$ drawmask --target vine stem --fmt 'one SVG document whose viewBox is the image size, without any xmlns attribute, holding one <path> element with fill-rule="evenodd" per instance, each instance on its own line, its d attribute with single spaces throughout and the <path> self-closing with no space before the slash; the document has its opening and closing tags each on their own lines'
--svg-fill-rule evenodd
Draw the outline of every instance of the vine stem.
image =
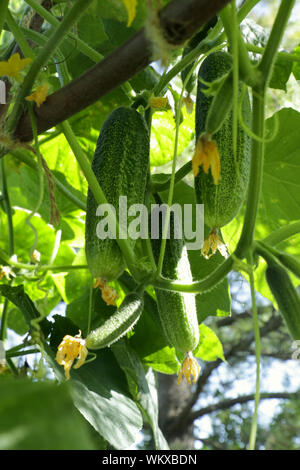
<svg viewBox="0 0 300 470">
<path fill-rule="evenodd" d="M 32 50 L 26 40 L 20 28 L 14 19 L 8 8 L 6 15 L 6 22 L 9 29 L 25 57 L 34 58 L 34 54 Z"/>
<path fill-rule="evenodd" d="M 263 239 L 264 242 L 272 246 L 276 245 L 285 240 L 294 236 L 295 235 L 300 233 L 300 219 L 299 221 L 286 225 L 285 225 L 273 232 Z"/>
<path fill-rule="evenodd" d="M 9 0 L 0 0 L 0 34 L 1 34 L 6 18 L 8 8 L 8 4 Z"/>
<path fill-rule="evenodd" d="M 23 101 L 29 93 L 34 82 L 41 68 L 44 66 L 68 33 L 71 28 L 78 20 L 85 10 L 89 7 L 93 0 L 78 0 L 68 12 L 60 23 L 56 30 L 52 34 L 44 46 L 39 52 L 32 63 L 30 68 L 24 79 L 17 95 L 15 104 L 8 118 L 6 129 L 10 134 L 14 131 L 22 111 Z"/>
<path fill-rule="evenodd" d="M 269 37 L 262 57 L 260 62 L 258 68 L 262 76 L 265 87 L 268 83 L 271 75 L 273 65 L 275 61 L 278 49 L 282 39 L 287 23 L 296 0 L 286 0 L 281 2 Z"/>
<path fill-rule="evenodd" d="M 256 369 L 255 402 L 255 406 L 251 426 L 249 444 L 249 450 L 255 450 L 255 446 L 257 430 L 258 410 L 260 398 L 260 365 L 261 349 L 260 334 L 257 308 L 255 294 L 255 286 L 253 268 L 253 256 L 252 251 L 248 256 L 248 262 L 252 269 L 250 270 L 249 274 L 249 278 L 251 294 L 252 307 L 253 323 L 255 343 Z"/>
<path fill-rule="evenodd" d="M 183 86 L 181 94 L 175 109 L 176 109 L 175 113 L 176 117 L 176 129 L 175 136 L 174 151 L 172 165 L 172 170 L 169 189 L 167 205 L 167 211 L 164 225 L 162 233 L 162 238 L 159 258 L 157 267 L 157 271 L 156 273 L 159 277 L 162 271 L 164 255 L 166 246 L 167 237 L 167 233 L 170 222 L 170 208 L 172 204 L 174 191 L 175 181 L 175 173 L 178 147 L 179 127 L 180 110 L 181 108 L 184 88 Z"/>
<path fill-rule="evenodd" d="M 1 193 L 3 203 L 6 213 L 7 220 L 8 226 L 8 243 L 9 253 L 11 257 L 14 252 L 14 237 L 13 224 L 12 211 L 8 192 L 6 176 L 4 159 L 0 159 L 0 175 L 2 184 Z M 9 299 L 5 298 L 2 311 L 0 331 L 0 340 L 4 341 L 6 338 L 7 325 L 8 315 L 8 311 Z"/>
<path fill-rule="evenodd" d="M 235 251 L 235 255 L 240 258 L 244 258 L 247 251 L 251 246 L 253 241 L 255 229 L 263 176 L 264 153 L 265 147 L 264 148 L 265 120 L 265 90 L 261 88 L 253 89 L 253 102 L 252 125 L 252 129 L 255 134 L 261 138 L 261 141 L 255 140 L 252 141 L 250 177 L 246 205 L 244 223 L 239 241 Z"/>
</svg>

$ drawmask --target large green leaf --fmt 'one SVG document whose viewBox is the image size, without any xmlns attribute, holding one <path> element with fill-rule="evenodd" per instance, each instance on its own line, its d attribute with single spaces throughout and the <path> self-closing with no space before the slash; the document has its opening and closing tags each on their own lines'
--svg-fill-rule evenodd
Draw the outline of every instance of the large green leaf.
<svg viewBox="0 0 300 470">
<path fill-rule="evenodd" d="M 96 446 L 92 439 L 91 434 L 85 421 L 75 408 L 70 395 L 70 389 L 66 384 L 58 385 L 53 382 L 36 382 L 26 379 L 12 379 L 4 376 L 0 381 L 0 449 L 5 450 L 96 450 Z"/>
<path fill-rule="evenodd" d="M 111 351 L 107 349 L 98 352 L 96 360 L 85 365 L 79 369 L 71 372 L 73 378 L 72 385 L 72 393 L 75 405 L 87 420 L 96 430 L 101 435 L 113 446 L 119 450 L 126 449 L 135 443 L 138 437 L 138 434 L 142 427 L 142 416 L 137 406 L 133 400 L 128 397 L 126 387 L 126 380 Z"/>
<path fill-rule="evenodd" d="M 221 343 L 217 336 L 212 329 L 202 323 L 199 327 L 199 331 L 200 335 L 199 343 L 197 347 L 193 352 L 194 356 L 199 358 L 205 361 L 214 361 L 218 359 L 225 360 L 223 352 L 223 348 Z"/>
<path fill-rule="evenodd" d="M 269 232 L 286 223 L 299 219 L 300 209 L 300 162 L 299 158 L 300 136 L 299 132 L 300 120 L 300 113 L 290 108 L 283 108 L 268 120 L 266 125 L 270 135 L 276 127 L 276 119 L 278 122 L 278 130 L 274 139 L 266 143 L 263 185 L 261 202 L 259 212 L 259 224 L 263 221 Z"/>
<path fill-rule="evenodd" d="M 149 367 L 147 374 L 139 358 L 135 352 L 128 344 L 125 340 L 120 340 L 112 346 L 112 350 L 119 364 L 126 376 L 129 389 L 134 399 L 138 402 L 142 409 L 144 414 L 152 429 L 156 449 L 160 450 L 169 449 L 166 441 L 158 426 L 158 408 L 156 386 L 154 374 Z"/>
</svg>

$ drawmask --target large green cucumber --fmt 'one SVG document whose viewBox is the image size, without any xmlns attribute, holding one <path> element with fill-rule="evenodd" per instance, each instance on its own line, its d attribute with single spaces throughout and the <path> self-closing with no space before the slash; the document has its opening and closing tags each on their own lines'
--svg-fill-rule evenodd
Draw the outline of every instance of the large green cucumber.
<svg viewBox="0 0 300 470">
<path fill-rule="evenodd" d="M 98 139 L 92 164 L 92 168 L 109 204 L 115 208 L 117 219 L 119 215 L 119 196 L 127 196 L 127 208 L 134 204 L 142 204 L 144 200 L 149 163 L 149 133 L 144 119 L 135 109 L 120 107 L 113 111 L 106 120 L 103 125 Z M 91 272 L 95 278 L 101 278 L 107 281 L 113 281 L 121 275 L 125 268 L 125 263 L 120 249 L 116 241 L 110 238 L 100 239 L 97 235 L 97 225 L 100 219 L 96 214 L 98 204 L 89 188 L 87 199 L 86 225 L 85 236 L 85 247 L 87 262 Z M 129 240 L 133 248 L 135 240 Z M 128 217 L 128 224 L 131 218 Z"/>
<path fill-rule="evenodd" d="M 211 172 L 205 173 L 201 166 L 198 174 L 195 178 L 195 190 L 197 203 L 204 204 L 205 224 L 212 228 L 219 228 L 229 223 L 238 213 L 245 198 L 249 179 L 251 148 L 251 140 L 240 124 L 238 124 L 237 135 L 237 147 L 236 160 L 234 156 L 232 134 L 232 110 L 230 110 L 220 129 L 211 137 L 217 144 L 220 158 L 221 178 L 218 185 L 214 184 Z M 212 101 L 212 96 L 208 96 L 203 92 L 207 87 L 201 80 L 211 82 L 220 78 L 232 68 L 232 58 L 227 52 L 219 51 L 209 55 L 202 63 L 198 73 L 195 126 L 196 142 L 206 130 L 206 120 Z M 251 110 L 249 96 L 245 92 L 242 107 L 242 114 L 245 124 L 249 127 L 251 118 Z"/>
<path fill-rule="evenodd" d="M 199 342 L 199 331 L 195 295 L 168 291 L 163 291 L 159 289 L 155 289 L 159 314 L 164 333 L 169 345 L 180 351 L 185 352 L 193 351 Z M 175 238 L 175 226 L 173 214 L 171 212 L 170 223 L 170 236 L 166 243 L 164 259 L 162 270 L 162 275 L 167 278 L 182 281 L 188 283 L 193 281 L 186 246 L 182 238 Z M 154 257 L 157 263 L 159 258 L 161 239 L 153 239 L 151 240 Z"/>
</svg>

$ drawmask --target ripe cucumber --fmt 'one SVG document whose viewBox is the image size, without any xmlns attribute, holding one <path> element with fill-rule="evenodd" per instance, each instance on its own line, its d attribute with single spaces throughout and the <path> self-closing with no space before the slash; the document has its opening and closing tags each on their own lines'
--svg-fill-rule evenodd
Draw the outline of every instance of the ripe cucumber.
<svg viewBox="0 0 300 470">
<path fill-rule="evenodd" d="M 198 174 L 195 178 L 195 190 L 197 203 L 204 204 L 205 224 L 212 228 L 219 228 L 229 223 L 238 213 L 245 198 L 249 177 L 251 149 L 251 140 L 239 123 L 237 133 L 237 146 L 236 161 L 233 154 L 232 131 L 232 111 L 230 110 L 218 131 L 211 138 L 217 143 L 220 159 L 221 177 L 217 186 L 214 182 L 211 172 L 205 173 L 201 166 Z M 231 56 L 227 52 L 219 51 L 209 55 L 202 63 L 198 73 L 198 79 L 196 105 L 195 131 L 196 133 L 196 142 L 202 134 L 207 131 L 207 118 L 213 98 L 202 92 L 208 87 L 200 81 L 211 82 L 219 79 L 231 70 L 232 64 Z M 245 124 L 250 127 L 251 110 L 249 97 L 246 92 L 242 106 L 242 114 Z M 224 102 L 228 101 L 224 95 Z M 229 87 L 223 87 L 225 91 Z"/>
<path fill-rule="evenodd" d="M 143 310 L 143 297 L 134 292 L 127 295 L 124 299 L 118 310 L 101 326 L 89 333 L 89 334 L 85 340 L 85 344 L 88 349 L 101 349 L 109 346 L 118 340 L 134 327 L 140 316 Z"/>
<path fill-rule="evenodd" d="M 134 204 L 140 204 L 144 202 L 146 183 L 149 165 L 149 133 L 144 118 L 135 109 L 120 107 L 113 111 L 106 120 L 103 125 L 98 139 L 92 164 L 92 168 L 109 204 L 115 208 L 117 219 L 119 215 L 119 196 L 127 196 L 127 208 Z M 93 277 L 102 279 L 106 281 L 113 281 L 121 275 L 125 268 L 125 263 L 120 249 L 115 239 L 108 238 L 102 239 L 98 238 L 96 230 L 100 220 L 96 213 L 98 205 L 90 189 L 88 189 L 85 237 L 85 247 L 87 262 Z M 134 248 L 135 241 L 129 239 Z"/>
<path fill-rule="evenodd" d="M 164 333 L 170 345 L 179 351 L 186 352 L 193 351 L 199 342 L 199 330 L 195 297 L 194 295 L 167 291 L 163 291 L 159 289 L 155 289 L 159 314 Z M 193 280 L 186 247 L 183 238 L 175 238 L 175 227 L 173 214 L 171 212 L 170 223 L 170 237 L 166 242 L 165 255 L 162 270 L 162 275 L 167 278 L 178 280 L 189 283 Z M 160 249 L 161 240 L 151 239 L 155 261 L 158 261 Z"/>
<path fill-rule="evenodd" d="M 285 321 L 291 337 L 296 340 L 300 340 L 300 298 L 298 293 L 294 286 L 286 269 L 278 264 L 273 263 L 269 263 L 266 272 L 266 278 L 270 289 L 275 298 L 281 313 Z"/>
</svg>

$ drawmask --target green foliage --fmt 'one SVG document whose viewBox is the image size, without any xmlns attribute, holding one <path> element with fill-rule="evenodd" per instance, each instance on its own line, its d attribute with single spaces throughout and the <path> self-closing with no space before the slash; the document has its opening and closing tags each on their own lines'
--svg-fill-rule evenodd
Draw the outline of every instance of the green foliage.
<svg viewBox="0 0 300 470">
<path fill-rule="evenodd" d="M 213 19 L 208 40 L 206 28 L 194 36 L 204 43 L 188 67 L 181 67 L 181 59 L 197 45 L 191 42 L 171 52 L 167 71 L 161 64 L 153 63 L 122 85 L 69 119 L 73 139 L 87 158 L 87 169 L 80 164 L 75 145 L 71 147 L 64 134 L 65 126 L 59 125 L 40 136 L 34 148 L 8 140 L 5 111 L 1 104 L 0 152 L 5 148 L 8 154 L 0 156 L 0 345 L 4 344 L 7 355 L 0 365 L 0 448 L 12 450 L 29 449 L 101 449 L 111 447 L 122 450 L 136 445 L 142 431 L 151 429 L 155 449 L 166 450 L 169 446 L 158 423 L 157 372 L 171 375 L 179 373 L 181 355 L 165 337 L 161 319 L 166 307 L 165 299 L 193 296 L 197 313 L 192 320 L 199 342 L 193 354 L 204 364 L 203 384 L 207 370 L 215 363 L 226 363 L 226 353 L 238 338 L 242 342 L 249 331 L 241 325 L 240 337 L 233 327 L 225 348 L 214 327 L 220 316 L 230 324 L 231 300 L 226 263 L 219 252 L 206 260 L 200 250 L 187 250 L 186 255 L 190 269 L 190 278 L 180 279 L 174 269 L 162 270 L 169 291 L 158 290 L 155 285 L 158 280 L 150 245 L 142 240 L 132 244 L 134 266 L 125 265 L 126 243 L 122 249 L 113 241 L 119 253 L 117 279 L 112 285 L 118 294 L 118 308 L 125 296 L 141 287 L 144 292 L 134 328 L 127 330 L 120 340 L 91 354 L 79 369 L 72 368 L 70 383 L 65 383 L 64 369 L 56 362 L 57 349 L 66 335 L 85 337 L 115 317 L 117 306 L 106 305 L 99 289 L 93 289 L 93 277 L 97 271 L 90 272 L 85 253 L 86 208 L 88 189 L 87 178 L 99 133 L 116 108 L 125 109 L 122 124 L 123 131 L 130 127 L 135 133 L 129 146 L 124 133 L 110 134 L 115 159 L 104 180 L 101 170 L 97 176 L 104 193 L 110 194 L 113 203 L 118 195 L 111 182 L 118 176 L 119 193 L 142 186 L 140 197 L 132 202 L 143 202 L 147 180 L 146 205 L 159 200 L 167 204 L 171 187 L 172 199 L 183 211 L 186 204 L 196 205 L 194 182 L 191 173 L 151 195 L 151 183 L 170 182 L 174 175 L 173 158 L 177 156 L 177 168 L 191 160 L 195 144 L 195 112 L 179 106 L 187 92 L 196 100 L 193 80 L 182 92 L 182 82 L 190 66 L 216 48 L 222 53 L 233 44 Z M 300 78 L 299 45 L 290 53 L 283 50 L 276 56 L 287 16 L 282 18 L 271 35 L 267 35 L 253 22 L 234 40 L 245 42 L 250 53 L 249 57 L 240 49 L 239 70 L 232 70 L 242 80 L 244 70 L 250 67 L 257 79 L 252 99 L 254 121 L 244 119 L 251 131 L 252 147 L 250 185 L 239 213 L 226 206 L 220 209 L 222 235 L 234 262 L 229 266 L 248 278 L 249 270 L 254 269 L 255 289 L 276 306 L 280 284 L 271 291 L 266 280 L 266 262 L 254 242 L 276 234 L 276 230 L 287 226 L 287 235 L 275 241 L 276 249 L 293 256 L 293 262 L 300 262 L 300 231 L 288 231 L 289 225 L 300 220 L 300 177 L 299 148 L 300 113 L 291 107 L 278 107 L 262 128 L 266 113 L 265 98 L 283 96 L 290 83 L 290 76 Z M 49 58 L 30 85 L 33 90 L 45 80 L 50 84 L 50 94 L 83 75 L 143 27 L 148 20 L 150 1 L 138 0 L 136 16 L 128 28 L 128 13 L 122 0 L 95 0 L 84 12 L 71 31 L 58 37 L 59 48 Z M 19 38 L 33 41 L 31 49 L 34 57 L 45 52 L 48 41 L 70 9 L 70 2 L 60 2 L 50 8 L 51 21 L 44 21 L 40 32 L 29 29 L 29 5 L 16 0 L 8 5 L 16 20 Z M 299 406 L 296 402 L 287 406 L 271 425 L 266 446 L 270 448 L 298 447 L 294 429 Z M 214 432 L 222 434 L 221 445 L 228 439 L 227 448 L 237 449 L 246 447 L 250 430 L 250 421 L 224 410 L 219 413 Z M 18 41 L 1 18 L 0 51 L 1 61 L 8 60 Z M 187 311 L 183 324 L 177 321 L 180 315 L 178 304 L 169 302 L 169 326 L 175 335 L 191 327 Z M 149 109 L 147 99 L 158 91 L 169 99 L 170 108 L 164 110 Z M 219 140 L 221 154 L 227 144 L 232 151 L 232 121 Z M 9 78 L 11 86 L 8 99 L 13 102 L 25 83 Z M 254 235 L 238 260 L 236 248 L 245 240 L 240 235 L 246 232 Z M 147 156 L 142 164 L 137 147 L 143 145 L 148 150 L 148 129 L 150 132 L 150 163 Z M 28 347 L 37 348 L 39 362 L 27 360 Z M 262 55 L 270 68 L 263 69 L 270 79 L 266 84 L 260 67 Z M 164 262 L 170 266 L 175 260 L 175 254 L 166 249 Z M 196 138 L 204 129 L 206 109 L 196 119 L 204 125 L 196 130 Z M 300 279 L 290 271 L 293 292 Z M 216 196 L 206 188 L 205 205 Z M 280 13 L 284 12 L 291 0 L 281 1 Z M 143 122 L 144 140 L 139 144 L 142 133 L 136 122 Z M 232 196 L 234 183 L 232 178 L 226 192 Z M 128 116 L 134 114 L 138 121 L 130 124 Z M 204 238 L 208 235 L 211 227 L 204 225 Z M 197 227 L 195 210 L 192 216 L 193 228 Z M 111 268 L 112 258 L 107 258 L 105 268 Z M 240 132 L 246 135 L 247 129 L 239 123 Z M 26 101 L 17 103 L 22 112 Z M 36 109 L 37 121 L 44 114 Z M 262 433 L 260 428 L 256 439 L 262 441 Z M 99 268 L 99 258 L 91 261 Z M 53 220 L 54 209 L 60 217 Z M 254 265 L 249 267 L 253 252 Z M 158 2 L 163 7 L 169 0 Z M 240 103 L 232 103 L 235 111 Z M 93 198 L 91 187 L 88 198 Z"/>
</svg>

